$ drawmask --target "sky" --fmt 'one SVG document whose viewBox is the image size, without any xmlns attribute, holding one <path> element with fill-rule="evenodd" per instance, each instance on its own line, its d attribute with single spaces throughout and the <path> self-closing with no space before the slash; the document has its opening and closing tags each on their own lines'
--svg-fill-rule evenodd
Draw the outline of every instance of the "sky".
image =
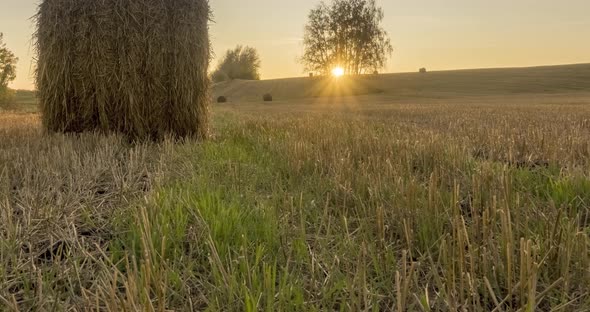
<svg viewBox="0 0 590 312">
<path fill-rule="evenodd" d="M 391 58 L 383 72 L 411 72 L 423 67 L 433 70 L 500 67 L 514 67 L 582 63 L 590 63 L 590 0 L 377 0 L 377 4 L 385 10 L 384 27 L 390 35 L 394 48 Z M 209 0 L 214 14 L 210 30 L 215 58 L 212 64 L 229 49 L 241 44 L 257 48 L 262 60 L 262 79 L 304 76 L 303 67 L 297 60 L 303 54 L 302 35 L 308 12 L 318 4 L 320 0 Z M 17 89 L 33 89 L 34 52 L 31 46 L 31 38 L 35 28 L 30 19 L 35 13 L 39 0 L 0 0 L 0 29 L 8 46 L 19 58 L 17 78 L 10 86 Z"/>
</svg>

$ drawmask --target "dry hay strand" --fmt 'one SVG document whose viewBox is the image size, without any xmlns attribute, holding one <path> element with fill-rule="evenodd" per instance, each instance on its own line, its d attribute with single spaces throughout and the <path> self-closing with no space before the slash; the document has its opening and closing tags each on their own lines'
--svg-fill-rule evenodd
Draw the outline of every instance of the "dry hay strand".
<svg viewBox="0 0 590 312">
<path fill-rule="evenodd" d="M 52 132 L 75 132 L 93 131 L 122 133 L 133 139 L 160 139 L 167 136 L 207 138 L 210 95 L 210 84 L 207 74 L 210 58 L 210 47 L 208 29 L 210 10 L 208 0 L 110 0 L 90 1 L 68 0 L 42 0 L 36 16 L 37 30 L 34 38 L 38 57 L 36 77 L 44 128 Z"/>
</svg>

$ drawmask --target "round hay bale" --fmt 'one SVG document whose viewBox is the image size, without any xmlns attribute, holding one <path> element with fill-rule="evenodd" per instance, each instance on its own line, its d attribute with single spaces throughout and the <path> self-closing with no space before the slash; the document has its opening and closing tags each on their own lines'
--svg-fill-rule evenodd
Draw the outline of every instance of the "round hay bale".
<svg viewBox="0 0 590 312">
<path fill-rule="evenodd" d="M 224 96 L 219 96 L 217 99 L 217 103 L 225 103 L 227 102 L 227 98 Z"/>
<path fill-rule="evenodd" d="M 419 70 L 419 74 L 420 73 L 424 74 L 427 73 L 427 69 L 425 68 L 420 68 Z"/>
<path fill-rule="evenodd" d="M 273 98 L 271 94 L 267 93 L 268 94 L 264 94 L 263 97 L 263 101 L 268 102 L 272 102 L 273 100 Z"/>
<path fill-rule="evenodd" d="M 208 26 L 210 12 L 208 0 L 112 0 L 90 1 L 68 0 L 42 0 L 36 17 L 37 29 L 35 40 L 37 59 L 36 79 L 44 128 L 54 132 L 73 132 L 94 131 L 123 133 L 132 139 L 161 139 L 167 136 L 205 138 L 208 134 L 208 127 L 210 95 L 210 81 L 207 75 L 210 57 Z"/>
</svg>

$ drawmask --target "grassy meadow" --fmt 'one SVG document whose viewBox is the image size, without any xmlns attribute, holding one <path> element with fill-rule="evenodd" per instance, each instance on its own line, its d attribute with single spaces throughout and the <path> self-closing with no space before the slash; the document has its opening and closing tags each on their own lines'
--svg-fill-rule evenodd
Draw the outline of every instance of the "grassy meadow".
<svg viewBox="0 0 590 312">
<path fill-rule="evenodd" d="M 42 134 L 38 114 L 14 111 L 0 113 L 0 311 L 538 311 L 590 311 L 590 65 L 560 67 L 384 75 L 336 81 L 308 78 L 254 82 L 237 81 L 215 85 L 214 94 L 228 96 L 229 104 L 213 104 L 213 138 L 202 145 L 191 141 L 131 144 L 117 135 L 82 134 L 78 135 Z M 263 104 L 261 95 L 270 91 L 277 101 Z"/>
</svg>

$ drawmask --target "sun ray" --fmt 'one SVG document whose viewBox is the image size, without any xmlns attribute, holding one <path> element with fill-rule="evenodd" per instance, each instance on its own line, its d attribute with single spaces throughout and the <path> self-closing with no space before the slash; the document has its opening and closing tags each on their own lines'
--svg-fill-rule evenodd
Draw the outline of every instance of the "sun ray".
<svg viewBox="0 0 590 312">
<path fill-rule="evenodd" d="M 332 70 L 332 75 L 335 77 L 339 77 L 343 76 L 345 72 L 343 68 L 338 66 Z"/>
</svg>

